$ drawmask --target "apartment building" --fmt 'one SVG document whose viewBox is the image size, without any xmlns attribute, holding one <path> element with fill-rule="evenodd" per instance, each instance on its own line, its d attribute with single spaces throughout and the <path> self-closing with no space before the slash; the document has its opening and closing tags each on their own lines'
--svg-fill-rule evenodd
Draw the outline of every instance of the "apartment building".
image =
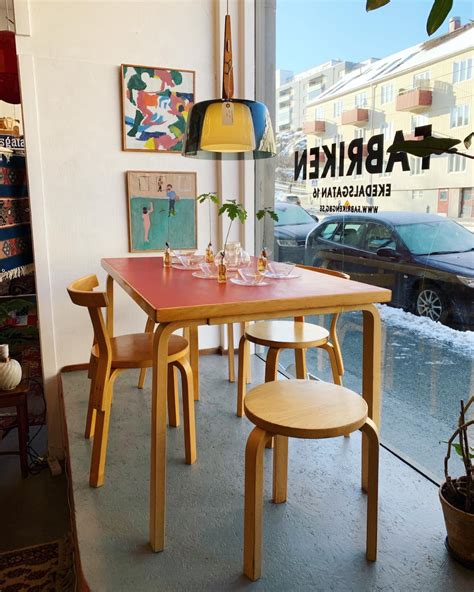
<svg viewBox="0 0 474 592">
<path fill-rule="evenodd" d="M 295 75 L 291 70 L 277 70 L 276 75 L 276 131 L 294 131 L 301 130 L 306 117 L 306 111 L 307 105 L 312 103 L 318 97 L 329 88 L 335 84 L 359 64 L 335 59 Z"/>
<path fill-rule="evenodd" d="M 472 132 L 473 102 L 473 49 L 474 33 L 473 22 L 462 26 L 458 18 L 450 20 L 448 33 L 397 53 L 352 71 L 343 77 L 334 85 L 306 105 L 306 116 L 303 129 L 307 135 L 308 155 L 311 147 L 319 147 L 319 178 L 307 179 L 308 190 L 323 204 L 377 204 L 382 210 L 406 210 L 444 214 L 451 217 L 474 217 L 473 173 L 472 160 L 455 154 L 432 156 L 428 168 L 421 158 L 408 155 L 409 170 L 404 170 L 400 161 L 387 168 L 388 156 L 385 149 L 393 143 L 395 133 L 401 129 L 405 139 L 422 139 L 422 126 L 431 126 L 433 136 L 463 139 Z M 384 160 L 381 173 L 368 173 L 367 166 L 368 140 L 379 133 L 384 135 Z M 363 170 L 350 166 L 348 155 L 351 142 L 355 139 L 362 139 Z M 346 166 L 337 166 L 333 176 L 324 172 L 327 154 L 322 147 L 334 145 L 338 155 L 338 162 Z M 378 184 L 390 185 L 382 197 L 367 196 L 367 191 L 355 190 L 351 193 L 343 187 L 356 186 L 366 187 Z M 461 142 L 458 152 L 469 152 Z"/>
</svg>

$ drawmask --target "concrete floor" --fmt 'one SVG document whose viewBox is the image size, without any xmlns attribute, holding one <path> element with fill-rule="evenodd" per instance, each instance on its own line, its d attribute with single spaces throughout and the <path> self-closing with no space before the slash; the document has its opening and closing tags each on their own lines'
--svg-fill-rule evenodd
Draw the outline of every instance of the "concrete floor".
<svg viewBox="0 0 474 592">
<path fill-rule="evenodd" d="M 235 386 L 227 382 L 225 358 L 210 356 L 201 358 L 201 401 L 196 404 L 198 435 L 198 462 L 192 466 L 184 465 L 183 429 L 168 428 L 168 477 L 166 550 L 154 555 L 148 545 L 149 437 L 150 427 L 150 377 L 143 392 L 136 389 L 137 372 L 123 373 L 116 382 L 109 443 L 106 482 L 99 490 L 87 486 L 91 444 L 83 436 L 89 382 L 84 371 L 63 375 L 79 545 L 84 573 L 92 591 L 216 591 L 257 590 L 293 592 L 300 591 L 345 591 L 473 592 L 474 575 L 451 560 L 444 547 L 445 530 L 436 487 L 382 448 L 381 453 L 379 529 L 379 553 L 377 563 L 365 561 L 365 498 L 360 489 L 360 435 L 323 441 L 290 440 L 289 495 L 287 504 L 271 504 L 270 449 L 267 453 L 264 526 L 264 552 L 263 577 L 255 584 L 242 577 L 243 483 L 243 463 L 246 438 L 252 427 L 249 421 L 235 416 Z M 263 363 L 254 358 L 254 382 L 263 380 Z"/>
</svg>

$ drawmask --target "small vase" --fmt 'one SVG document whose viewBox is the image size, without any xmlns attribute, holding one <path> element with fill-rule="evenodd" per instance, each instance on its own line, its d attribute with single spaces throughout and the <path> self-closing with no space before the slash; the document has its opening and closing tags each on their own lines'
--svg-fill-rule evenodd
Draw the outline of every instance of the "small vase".
<svg viewBox="0 0 474 592">
<path fill-rule="evenodd" d="M 267 254 L 265 249 L 262 249 L 262 250 L 258 259 L 257 266 L 258 271 L 261 272 L 265 272 L 267 267 L 268 261 Z"/>
<path fill-rule="evenodd" d="M 227 266 L 226 266 L 224 257 L 222 257 L 220 262 L 217 267 L 218 267 L 218 283 L 226 283 L 227 281 Z"/>
<path fill-rule="evenodd" d="M 163 261 L 163 265 L 166 269 L 167 268 L 171 267 L 172 263 L 171 249 L 168 243 L 166 243 L 166 247 L 164 253 Z"/>
<path fill-rule="evenodd" d="M 213 247 L 212 249 L 212 244 L 210 241 L 205 252 L 205 262 L 208 263 L 213 263 L 215 258 L 214 259 Z"/>
<path fill-rule="evenodd" d="M 22 375 L 22 368 L 18 361 L 9 358 L 9 346 L 5 344 L 0 346 L 0 390 L 6 390 L 6 391 L 14 389 L 21 381 Z"/>
</svg>

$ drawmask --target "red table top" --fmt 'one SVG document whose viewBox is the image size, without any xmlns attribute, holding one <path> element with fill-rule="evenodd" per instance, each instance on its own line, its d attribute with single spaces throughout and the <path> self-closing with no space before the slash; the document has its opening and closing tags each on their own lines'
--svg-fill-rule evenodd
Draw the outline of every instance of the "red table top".
<svg viewBox="0 0 474 592">
<path fill-rule="evenodd" d="M 156 321 L 198 320 L 242 315 L 297 310 L 301 311 L 334 306 L 355 306 L 372 303 L 390 301 L 392 295 L 389 290 L 304 269 L 297 269 L 301 276 L 292 280 L 269 280 L 269 285 L 256 287 L 239 286 L 229 281 L 225 284 L 220 284 L 215 280 L 200 279 L 193 277 L 191 271 L 163 267 L 163 260 L 161 256 L 155 257 L 102 258 L 102 266 L 125 291 L 150 315 L 155 317 Z"/>
</svg>

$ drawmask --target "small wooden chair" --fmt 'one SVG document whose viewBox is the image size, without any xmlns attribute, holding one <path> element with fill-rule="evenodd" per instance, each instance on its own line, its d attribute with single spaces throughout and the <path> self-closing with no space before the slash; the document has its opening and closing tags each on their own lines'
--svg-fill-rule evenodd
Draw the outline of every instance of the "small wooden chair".
<svg viewBox="0 0 474 592">
<path fill-rule="evenodd" d="M 239 344 L 238 366 L 237 415 L 241 417 L 244 409 L 245 385 L 248 381 L 248 342 L 268 347 L 265 371 L 265 382 L 273 381 L 277 379 L 279 355 L 282 349 L 291 349 L 295 351 L 296 378 L 307 379 L 306 349 L 314 347 L 325 349 L 329 356 L 334 383 L 341 386 L 344 369 L 342 356 L 336 330 L 339 314 L 333 314 L 329 331 L 321 326 L 304 322 L 304 317 L 299 317 L 292 321 L 275 320 L 258 322 L 247 326 Z M 349 279 L 349 275 L 338 271 L 322 268 L 310 267 L 299 265 L 298 267 L 342 278 Z"/>
<path fill-rule="evenodd" d="M 117 337 L 109 337 L 101 310 L 109 306 L 106 292 L 94 292 L 93 289 L 99 285 L 95 274 L 73 281 L 67 289 L 73 303 L 88 308 L 94 331 L 94 344 L 92 348 L 89 375 L 91 379 L 91 384 L 85 434 L 86 438 L 94 437 L 90 474 L 90 486 L 97 487 L 103 485 L 104 481 L 108 433 L 114 382 L 118 375 L 127 368 L 147 368 L 153 366 L 153 333 L 128 334 Z M 183 337 L 172 335 L 169 341 L 168 356 L 168 375 L 169 379 L 168 400 L 169 425 L 178 425 L 179 410 L 177 405 L 175 368 L 181 372 L 182 384 L 185 449 L 185 459 L 187 464 L 193 464 L 196 460 L 196 440 L 193 389 L 192 371 L 187 358 L 189 349 L 187 341 Z"/>
<path fill-rule="evenodd" d="M 317 439 L 337 437 L 359 429 L 367 436 L 369 445 L 368 474 L 366 558 L 375 562 L 377 550 L 378 485 L 379 443 L 377 428 L 368 415 L 367 403 L 362 397 L 344 387 L 319 381 L 301 380 L 284 380 L 265 383 L 251 390 L 245 400 L 245 412 L 248 419 L 256 425 L 247 441 L 245 456 L 244 550 L 244 574 L 255 582 L 261 575 L 264 467 L 264 452 L 266 444 L 274 437 L 275 443 L 273 458 L 273 503 L 284 503 L 287 498 L 288 451 L 288 437 Z"/>
</svg>

